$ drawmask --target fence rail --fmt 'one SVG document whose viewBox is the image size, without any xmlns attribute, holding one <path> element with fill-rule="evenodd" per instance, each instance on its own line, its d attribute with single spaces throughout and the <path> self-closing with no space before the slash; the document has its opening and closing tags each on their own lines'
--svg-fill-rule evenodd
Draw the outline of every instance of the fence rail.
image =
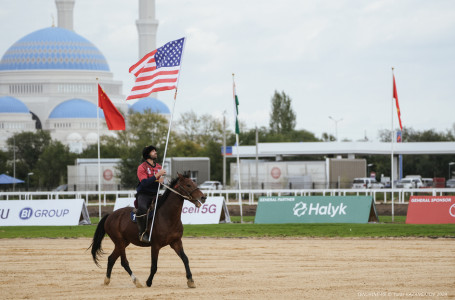
<svg viewBox="0 0 455 300">
<path fill-rule="evenodd" d="M 455 188 L 423 188 L 419 189 L 320 189 L 271 189 L 267 190 L 255 189 L 231 190 L 201 190 L 208 196 L 224 196 L 227 205 L 239 205 L 240 203 L 250 205 L 256 205 L 261 196 L 347 196 L 372 196 L 376 204 L 381 203 L 391 203 L 393 193 L 394 203 L 403 204 L 407 203 L 410 196 L 417 195 L 442 196 L 447 195 L 455 195 Z M 76 198 L 85 200 L 86 205 L 91 206 L 98 205 L 102 206 L 113 205 L 118 197 L 134 197 L 136 191 L 132 190 L 126 190 L 122 191 L 102 191 L 99 193 L 96 191 L 79 191 L 57 192 L 0 192 L 0 200 L 44 200 Z"/>
</svg>

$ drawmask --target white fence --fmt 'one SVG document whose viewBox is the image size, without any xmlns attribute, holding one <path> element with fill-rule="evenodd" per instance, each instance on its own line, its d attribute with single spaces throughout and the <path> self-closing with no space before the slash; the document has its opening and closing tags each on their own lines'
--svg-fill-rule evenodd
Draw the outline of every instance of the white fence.
<svg viewBox="0 0 455 300">
<path fill-rule="evenodd" d="M 257 189 L 243 190 L 202 190 L 208 196 L 220 196 L 224 197 L 227 205 L 257 205 L 260 196 L 280 196 L 284 195 L 299 196 L 360 196 L 371 195 L 376 204 L 384 203 L 403 204 L 408 203 L 409 197 L 413 195 L 427 195 L 436 196 L 455 195 L 455 188 L 424 188 L 420 189 L 393 189 L 393 202 L 392 199 L 392 189 L 287 189 L 281 189 L 261 190 Z M 99 193 L 95 191 L 53 192 L 0 192 L 0 200 L 11 200 L 76 199 L 84 199 L 86 206 L 98 206 L 98 216 L 101 217 L 103 207 L 114 206 L 116 198 L 134 197 L 136 191 L 132 190 L 124 191 L 103 191 Z M 392 209 L 392 216 L 394 215 L 393 208 Z"/>
<path fill-rule="evenodd" d="M 393 190 L 394 203 L 403 204 L 407 203 L 411 195 L 429 195 L 434 196 L 455 195 L 455 188 L 425 188 L 421 189 L 323 189 L 279 189 L 261 190 L 257 189 L 241 190 L 202 190 L 208 196 L 223 196 L 226 200 L 226 204 L 231 205 L 240 205 L 240 198 L 243 205 L 256 205 L 260 196 L 279 196 L 283 195 L 302 196 L 358 196 L 371 195 L 376 204 L 381 203 L 391 203 Z M 45 192 L 0 192 L 0 200 L 18 200 L 49 199 L 58 199 L 81 198 L 85 200 L 87 206 L 105 206 L 114 205 L 116 198 L 134 197 L 136 192 L 133 190 L 126 190 L 124 191 L 101 191 L 100 194 L 96 191 Z"/>
</svg>

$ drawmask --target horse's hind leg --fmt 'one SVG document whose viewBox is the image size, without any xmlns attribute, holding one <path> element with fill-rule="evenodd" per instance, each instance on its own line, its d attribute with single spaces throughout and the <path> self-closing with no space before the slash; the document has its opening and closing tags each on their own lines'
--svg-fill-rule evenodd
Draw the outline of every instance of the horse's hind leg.
<svg viewBox="0 0 455 300">
<path fill-rule="evenodd" d="M 114 250 L 110 256 L 108 258 L 108 263 L 106 275 L 104 282 L 105 285 L 108 285 L 110 282 L 111 273 L 114 265 L 119 256 L 121 257 L 121 264 L 124 269 L 125 269 L 132 279 L 134 284 L 139 288 L 142 287 L 142 286 L 138 280 L 134 275 L 129 266 L 129 263 L 126 257 L 125 248 L 127 246 L 118 246 L 116 245 Z"/>
<path fill-rule="evenodd" d="M 192 274 L 190 270 L 188 258 L 184 252 L 182 243 L 181 239 L 171 244 L 170 245 L 182 260 L 184 264 L 186 272 L 187 284 L 189 288 L 196 288 L 196 286 L 192 277 Z"/>
<path fill-rule="evenodd" d="M 115 263 L 120 254 L 117 248 L 114 249 L 114 250 L 108 258 L 108 262 L 107 267 L 106 276 L 104 280 L 104 284 L 107 285 L 110 283 L 110 279 L 112 270 Z"/>
</svg>

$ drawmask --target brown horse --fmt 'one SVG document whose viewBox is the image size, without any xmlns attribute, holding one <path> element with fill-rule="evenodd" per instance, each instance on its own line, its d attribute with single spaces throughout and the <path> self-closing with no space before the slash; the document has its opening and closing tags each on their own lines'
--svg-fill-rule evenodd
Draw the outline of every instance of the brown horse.
<svg viewBox="0 0 455 300">
<path fill-rule="evenodd" d="M 158 257 L 160 249 L 165 246 L 170 245 L 182 260 L 185 266 L 187 282 L 188 287 L 194 288 L 195 286 L 190 269 L 188 258 L 184 252 L 182 243 L 183 227 L 181 220 L 181 213 L 184 199 L 187 199 L 198 207 L 205 202 L 206 198 L 193 181 L 187 177 L 178 174 L 178 177 L 174 179 L 164 193 L 159 199 L 157 204 L 151 239 L 150 243 L 140 242 L 138 236 L 138 230 L 137 226 L 131 219 L 131 213 L 134 208 L 128 207 L 116 210 L 112 214 L 104 216 L 100 221 L 96 229 L 91 246 L 91 251 L 94 262 L 100 267 L 98 262 L 99 256 L 103 253 L 101 244 L 106 232 L 116 246 L 112 253 L 108 258 L 106 277 L 104 281 L 105 285 L 109 285 L 112 269 L 118 257 L 121 256 L 121 264 L 131 277 L 137 288 L 142 286 L 131 270 L 126 256 L 125 249 L 130 243 L 142 247 L 151 247 L 151 269 L 149 277 L 146 282 L 147 286 L 150 287 L 154 276 L 157 270 Z M 147 228 L 150 230 L 152 217 Z"/>
</svg>

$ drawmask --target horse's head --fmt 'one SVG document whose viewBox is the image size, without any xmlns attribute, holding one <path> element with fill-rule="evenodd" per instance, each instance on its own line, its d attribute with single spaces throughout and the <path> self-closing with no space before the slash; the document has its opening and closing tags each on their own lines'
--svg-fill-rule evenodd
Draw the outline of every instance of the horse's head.
<svg viewBox="0 0 455 300">
<path fill-rule="evenodd" d="M 194 182 L 189 178 L 178 173 L 178 180 L 174 187 L 177 191 L 181 194 L 189 201 L 193 203 L 196 207 L 200 207 L 204 202 L 205 204 L 206 196 L 200 190 Z"/>
</svg>

